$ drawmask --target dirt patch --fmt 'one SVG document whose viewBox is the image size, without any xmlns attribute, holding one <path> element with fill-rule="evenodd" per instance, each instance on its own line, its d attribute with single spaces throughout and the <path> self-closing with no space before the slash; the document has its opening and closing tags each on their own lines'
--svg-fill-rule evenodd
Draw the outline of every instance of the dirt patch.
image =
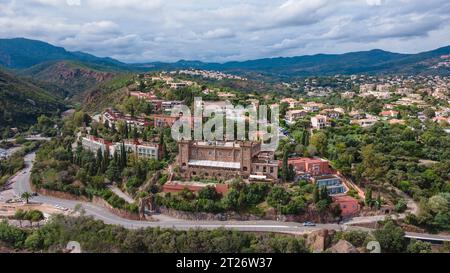
<svg viewBox="0 0 450 273">
<path fill-rule="evenodd" d="M 50 205 L 43 204 L 37 203 L 31 203 L 27 204 L 21 203 L 13 203 L 9 204 L 5 203 L 0 203 L 0 218 L 9 218 L 13 217 L 17 210 L 21 209 L 22 210 L 27 211 L 34 210 L 38 210 L 46 214 L 59 214 L 64 213 L 63 211 L 59 210 L 54 207 Z"/>
</svg>

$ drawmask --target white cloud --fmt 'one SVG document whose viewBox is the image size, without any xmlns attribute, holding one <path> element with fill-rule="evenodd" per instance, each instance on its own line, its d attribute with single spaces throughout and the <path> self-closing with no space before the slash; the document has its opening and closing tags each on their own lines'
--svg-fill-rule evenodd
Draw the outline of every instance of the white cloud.
<svg viewBox="0 0 450 273">
<path fill-rule="evenodd" d="M 378 48 L 408 52 L 439 47 L 448 44 L 450 21 L 450 2 L 446 0 L 427 0 L 426 4 L 419 0 L 245 0 L 211 1 L 207 0 L 50 0 L 2 0 L 0 4 L 0 37 L 15 37 L 19 36 L 44 40 L 71 50 L 80 50 L 102 56 L 111 56 L 130 62 L 159 60 L 174 61 L 181 59 L 198 59 L 206 61 L 222 61 L 251 59 L 265 57 L 311 54 L 325 52 L 333 53 Z"/>
</svg>

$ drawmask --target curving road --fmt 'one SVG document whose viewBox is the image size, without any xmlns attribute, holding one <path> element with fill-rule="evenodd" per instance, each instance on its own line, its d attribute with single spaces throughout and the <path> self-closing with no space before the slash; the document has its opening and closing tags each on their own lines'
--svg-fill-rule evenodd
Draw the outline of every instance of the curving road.
<svg viewBox="0 0 450 273">
<path fill-rule="evenodd" d="M 336 224 L 325 224 L 314 227 L 304 227 L 298 223 L 282 223 L 274 221 L 227 221 L 223 222 L 217 221 L 190 221 L 182 220 L 163 215 L 155 215 L 152 217 L 158 220 L 153 222 L 147 221 L 137 221 L 125 219 L 113 214 L 104 208 L 89 202 L 75 201 L 40 195 L 30 200 L 33 202 L 37 202 L 46 204 L 62 206 L 73 210 L 77 204 L 81 204 L 87 215 L 90 215 L 97 219 L 101 220 L 108 224 L 120 225 L 129 228 L 158 227 L 180 229 L 182 230 L 195 228 L 212 229 L 220 228 L 220 227 L 245 231 L 252 231 L 290 233 L 303 233 L 323 229 L 333 229 L 340 230 L 344 228 Z M 21 172 L 11 179 L 10 183 L 15 195 L 20 196 L 25 192 L 32 192 L 30 184 L 30 179 L 31 171 L 35 157 L 35 153 L 26 155 L 25 160 L 26 167 Z"/>
<path fill-rule="evenodd" d="M 77 201 L 62 199 L 46 196 L 36 196 L 31 201 L 38 202 L 46 204 L 63 206 L 70 209 L 74 209 L 76 205 L 81 204 L 87 215 L 89 215 L 108 224 L 120 225 L 126 228 L 134 229 L 138 228 L 153 227 L 169 228 L 183 230 L 199 228 L 204 229 L 215 229 L 219 228 L 234 229 L 242 231 L 269 232 L 301 234 L 323 229 L 335 230 L 360 229 L 365 229 L 358 227 L 350 226 L 348 224 L 379 221 L 383 220 L 386 216 L 358 217 L 341 225 L 337 224 L 319 224 L 314 227 L 303 227 L 301 223 L 287 222 L 267 221 L 263 220 L 253 221 L 192 221 L 182 220 L 163 215 L 154 215 L 153 217 L 156 221 L 152 222 L 148 221 L 138 221 L 125 219 L 113 214 L 106 209 L 89 202 Z M 25 160 L 26 168 L 13 177 L 10 182 L 14 192 L 18 197 L 24 192 L 32 192 L 30 185 L 30 179 L 31 171 L 35 157 L 35 153 L 26 155 Z M 412 233 L 407 233 L 407 237 L 433 241 L 450 241 L 450 236 Z"/>
</svg>

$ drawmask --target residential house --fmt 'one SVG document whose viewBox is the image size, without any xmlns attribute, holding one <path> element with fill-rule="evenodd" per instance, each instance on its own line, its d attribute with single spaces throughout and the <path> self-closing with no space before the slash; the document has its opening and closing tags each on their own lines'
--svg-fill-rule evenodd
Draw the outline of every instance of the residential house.
<svg viewBox="0 0 450 273">
<path fill-rule="evenodd" d="M 332 199 L 334 203 L 338 204 L 341 210 L 341 215 L 344 217 L 349 217 L 353 216 L 358 215 L 359 212 L 361 208 L 359 202 L 355 198 L 348 196 L 333 196 Z"/>
<path fill-rule="evenodd" d="M 321 115 L 317 115 L 311 118 L 312 129 L 324 129 L 325 127 L 329 127 L 331 124 L 327 116 Z"/>
<path fill-rule="evenodd" d="M 291 110 L 287 112 L 286 115 L 285 119 L 288 124 L 292 124 L 294 123 L 299 119 L 307 116 L 308 112 L 304 110 Z"/>
<path fill-rule="evenodd" d="M 380 114 L 380 116 L 386 119 L 393 118 L 394 118 L 398 117 L 399 113 L 398 111 L 393 110 L 389 110 L 387 111 L 382 111 Z"/>
<path fill-rule="evenodd" d="M 329 161 L 319 158 L 312 158 L 303 157 L 299 158 L 288 158 L 288 165 L 292 165 L 296 173 L 297 177 L 308 177 L 333 174 L 333 171 L 329 165 Z"/>
<path fill-rule="evenodd" d="M 303 109 L 309 112 L 317 112 L 322 108 L 325 106 L 325 105 L 321 103 L 311 102 L 307 102 L 307 103 L 303 105 Z"/>
<path fill-rule="evenodd" d="M 325 187 L 327 188 L 329 194 L 332 195 L 343 194 L 347 192 L 347 189 L 342 182 L 340 177 L 336 175 L 326 175 L 322 176 L 317 176 L 313 178 L 313 181 L 316 186 L 320 188 Z"/>
<path fill-rule="evenodd" d="M 338 119 L 345 114 L 345 111 L 341 108 L 336 108 L 332 109 L 325 109 L 320 112 L 323 115 L 327 116 L 329 118 Z"/>
<path fill-rule="evenodd" d="M 280 101 L 282 103 L 286 103 L 288 104 L 290 109 L 296 108 L 301 106 L 301 102 L 295 99 L 291 98 L 285 98 Z"/>
</svg>

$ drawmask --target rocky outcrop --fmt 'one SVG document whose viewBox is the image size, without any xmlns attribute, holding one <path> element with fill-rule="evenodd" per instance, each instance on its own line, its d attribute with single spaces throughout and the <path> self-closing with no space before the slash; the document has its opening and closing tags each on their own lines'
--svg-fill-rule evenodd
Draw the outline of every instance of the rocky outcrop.
<svg viewBox="0 0 450 273">
<path fill-rule="evenodd" d="M 316 231 L 309 234 L 306 241 L 307 246 L 309 247 L 312 252 L 322 252 L 324 251 L 330 246 L 333 235 L 334 237 L 335 230 L 330 230 L 325 229 L 317 231 Z"/>
<path fill-rule="evenodd" d="M 326 251 L 332 253 L 359 253 L 359 252 L 352 244 L 347 241 L 343 240 L 338 240 L 340 241 Z"/>
</svg>

